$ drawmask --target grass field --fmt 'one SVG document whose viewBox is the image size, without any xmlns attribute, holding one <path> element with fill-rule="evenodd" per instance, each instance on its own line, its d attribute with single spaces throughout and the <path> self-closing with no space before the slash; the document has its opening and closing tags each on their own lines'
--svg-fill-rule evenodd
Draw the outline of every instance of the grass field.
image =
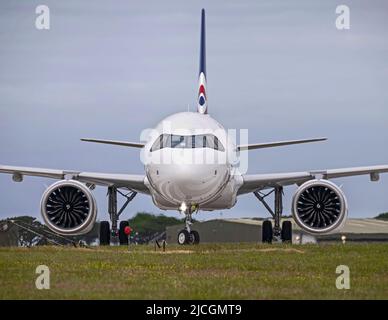
<svg viewBox="0 0 388 320">
<path fill-rule="evenodd" d="M 0 248 L 0 299 L 198 299 L 346 299 L 350 298 L 371 299 L 388 299 L 388 244 L 305 245 L 301 246 L 277 245 L 231 244 L 202 244 L 186 247 L 168 246 L 166 252 L 155 252 L 153 246 L 135 246 L 130 253 L 126 247 L 84 248 L 42 247 L 28 248 Z M 51 288 L 47 290 L 39 290 L 35 288 L 36 267 L 43 264 L 50 268 L 50 280 Z M 335 285 L 337 275 L 335 271 L 338 265 L 347 265 L 350 269 L 350 290 L 338 290 Z"/>
</svg>

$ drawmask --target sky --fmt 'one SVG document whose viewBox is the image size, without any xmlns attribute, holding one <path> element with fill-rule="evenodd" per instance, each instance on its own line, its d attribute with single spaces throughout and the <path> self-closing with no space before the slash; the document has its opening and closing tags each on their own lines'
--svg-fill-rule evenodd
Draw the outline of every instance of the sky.
<svg viewBox="0 0 388 320">
<path fill-rule="evenodd" d="M 152 128 L 162 119 L 172 113 L 195 109 L 197 85 L 199 50 L 200 10 L 205 7 L 207 17 L 207 83 L 209 114 L 226 127 L 232 129 L 249 129 L 249 143 L 328 136 L 328 142 L 249 151 L 249 173 L 267 173 L 388 164 L 388 89 L 388 3 L 384 1 L 277 1 L 114 1 L 94 1 L 2 0 L 0 4 L 0 164 L 103 172 L 143 174 L 143 167 L 138 149 L 81 142 L 81 137 L 137 141 L 143 128 Z M 40 216 L 39 202 L 43 192 L 54 180 L 26 176 L 22 184 L 13 182 L 10 175 L 0 175 L 0 218 L 21 215 Z M 350 217 L 372 217 L 388 210 L 388 175 L 382 175 L 379 183 L 371 183 L 368 176 L 332 180 L 342 187 L 348 199 Z M 267 212 L 252 194 L 240 196 L 235 207 L 229 210 L 201 212 L 193 218 L 200 220 L 216 218 L 265 217 Z M 178 212 L 158 210 L 147 195 L 138 195 L 125 211 L 123 218 L 130 218 L 139 210 L 179 217 Z M 42 3 L 50 8 L 50 30 L 38 30 L 35 26 L 35 7 Z M 350 7 L 350 30 L 338 30 L 335 25 L 337 15 L 334 10 L 340 3 Z M 100 220 L 107 220 L 106 189 L 99 187 L 94 192 L 98 203 Z M 290 214 L 291 198 L 297 187 L 287 187 L 285 191 L 284 214 Z"/>
</svg>

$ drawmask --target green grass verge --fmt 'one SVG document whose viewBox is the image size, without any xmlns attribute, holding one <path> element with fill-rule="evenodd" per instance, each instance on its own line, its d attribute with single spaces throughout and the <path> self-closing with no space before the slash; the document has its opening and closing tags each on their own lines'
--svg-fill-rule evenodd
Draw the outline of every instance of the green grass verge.
<svg viewBox="0 0 388 320">
<path fill-rule="evenodd" d="M 154 252 L 153 246 L 135 246 L 129 253 L 126 247 L 115 247 L 84 249 L 56 247 L 14 248 L 0 248 L 0 299 L 328 299 L 347 299 L 351 298 L 364 299 L 388 299 L 388 244 L 305 245 L 301 246 L 277 245 L 231 244 L 202 244 L 198 246 L 181 247 L 169 245 L 166 252 Z M 36 268 L 40 264 L 48 265 L 51 273 L 49 290 L 39 290 L 35 288 Z M 337 275 L 335 271 L 338 265 L 347 265 L 350 269 L 350 290 L 338 290 L 335 285 Z"/>
</svg>

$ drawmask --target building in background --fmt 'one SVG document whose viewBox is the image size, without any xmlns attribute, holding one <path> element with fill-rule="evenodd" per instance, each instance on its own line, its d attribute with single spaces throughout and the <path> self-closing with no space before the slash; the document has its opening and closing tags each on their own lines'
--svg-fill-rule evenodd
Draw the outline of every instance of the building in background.
<svg viewBox="0 0 388 320">
<path fill-rule="evenodd" d="M 200 233 L 201 237 L 201 243 L 226 242 L 261 242 L 262 236 L 262 224 L 264 220 L 246 219 L 218 219 L 201 222 L 197 222 L 193 224 L 192 228 Z M 348 219 L 343 228 L 338 231 L 328 235 L 312 236 L 304 232 L 291 219 L 293 226 L 293 243 L 304 242 L 341 241 L 345 236 L 346 241 L 388 241 L 388 221 L 373 219 Z M 166 227 L 166 239 L 168 243 L 175 243 L 179 231 L 183 229 L 183 225 L 177 225 Z"/>
</svg>

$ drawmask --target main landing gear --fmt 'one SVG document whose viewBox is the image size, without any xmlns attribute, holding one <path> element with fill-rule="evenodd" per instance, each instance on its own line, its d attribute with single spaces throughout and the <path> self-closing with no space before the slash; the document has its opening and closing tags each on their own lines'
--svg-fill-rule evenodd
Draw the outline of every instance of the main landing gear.
<svg viewBox="0 0 388 320">
<path fill-rule="evenodd" d="M 291 221 L 283 221 L 281 227 L 280 225 L 283 209 L 283 187 L 278 186 L 268 193 L 264 194 L 259 191 L 255 191 L 254 194 L 260 202 L 261 202 L 271 215 L 274 221 L 274 225 L 272 227 L 272 223 L 269 219 L 264 221 L 262 227 L 262 243 L 272 243 L 273 241 L 284 242 L 292 243 L 292 226 Z M 268 196 L 274 192 L 274 211 L 264 199 Z"/>
<path fill-rule="evenodd" d="M 113 186 L 108 187 L 108 210 L 110 218 L 111 224 L 111 229 L 108 221 L 100 221 L 100 245 L 110 245 L 110 243 L 120 243 L 120 245 L 128 245 L 128 238 L 124 231 L 126 226 L 129 226 L 128 221 L 121 221 L 118 229 L 118 221 L 121 214 L 136 195 L 137 193 L 133 191 L 128 192 L 130 193 L 125 194 Z M 126 198 L 126 201 L 118 212 L 117 207 L 117 192 L 121 195 Z"/>
<path fill-rule="evenodd" d="M 199 234 L 196 230 L 191 230 L 193 208 L 186 208 L 186 206 L 182 204 L 180 211 L 186 215 L 185 220 L 185 228 L 179 232 L 177 237 L 177 241 L 179 245 L 194 244 L 199 244 L 200 240 Z"/>
</svg>

